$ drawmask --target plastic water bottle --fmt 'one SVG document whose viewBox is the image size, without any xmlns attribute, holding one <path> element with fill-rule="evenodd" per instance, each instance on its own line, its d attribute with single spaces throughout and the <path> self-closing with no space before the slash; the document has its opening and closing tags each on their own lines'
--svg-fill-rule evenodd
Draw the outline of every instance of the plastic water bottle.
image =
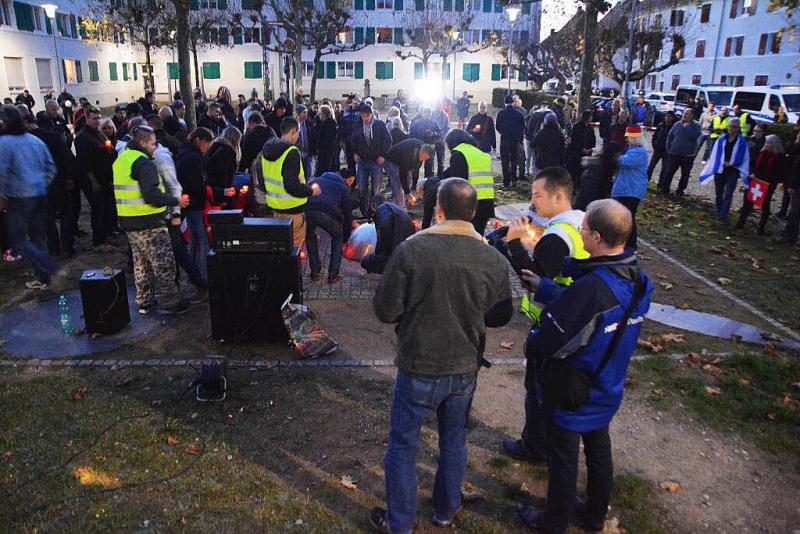
<svg viewBox="0 0 800 534">
<path fill-rule="evenodd" d="M 59 298 L 59 313 L 60 321 L 64 335 L 69 337 L 74 335 L 74 330 L 68 305 L 67 301 L 66 296 L 62 294 Z"/>
</svg>

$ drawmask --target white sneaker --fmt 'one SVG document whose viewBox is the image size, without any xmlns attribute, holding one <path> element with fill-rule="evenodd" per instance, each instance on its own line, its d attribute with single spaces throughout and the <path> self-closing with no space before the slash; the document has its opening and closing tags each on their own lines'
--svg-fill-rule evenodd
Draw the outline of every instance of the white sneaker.
<svg viewBox="0 0 800 534">
<path fill-rule="evenodd" d="M 39 290 L 43 291 L 49 289 L 49 285 L 41 282 L 37 280 L 33 280 L 35 281 L 30 281 L 25 284 L 26 288 L 34 290 Z"/>
<path fill-rule="evenodd" d="M 3 252 L 3 261 L 8 262 L 18 262 L 22 260 L 24 258 L 20 255 L 15 255 L 10 251 L 12 250 L 7 250 Z"/>
</svg>

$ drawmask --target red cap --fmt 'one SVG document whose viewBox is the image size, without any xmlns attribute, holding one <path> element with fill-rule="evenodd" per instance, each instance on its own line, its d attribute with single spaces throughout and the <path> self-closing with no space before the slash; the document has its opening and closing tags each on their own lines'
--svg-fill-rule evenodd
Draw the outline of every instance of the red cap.
<svg viewBox="0 0 800 534">
<path fill-rule="evenodd" d="M 641 137 L 642 135 L 642 128 L 639 126 L 628 126 L 627 128 L 626 126 L 625 136 L 628 137 Z"/>
</svg>

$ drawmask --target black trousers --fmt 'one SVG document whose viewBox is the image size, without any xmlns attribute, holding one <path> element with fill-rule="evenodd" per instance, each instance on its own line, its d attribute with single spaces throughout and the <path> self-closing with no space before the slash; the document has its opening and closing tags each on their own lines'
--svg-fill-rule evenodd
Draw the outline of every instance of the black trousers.
<svg viewBox="0 0 800 534">
<path fill-rule="evenodd" d="M 648 180 L 652 179 L 652 174 L 655 168 L 660 160 L 662 164 L 662 172 L 665 165 L 666 165 L 667 159 L 666 152 L 662 150 L 654 150 L 650 162 L 648 166 L 647 172 Z"/>
<path fill-rule="evenodd" d="M 73 204 L 72 191 L 54 186 L 48 194 L 47 215 L 47 241 L 48 249 L 51 255 L 63 253 L 73 254 L 76 229 L 73 213 Z"/>
<path fill-rule="evenodd" d="M 680 196 L 683 195 L 688 184 L 694 159 L 694 156 L 668 155 L 666 159 L 666 165 L 662 163 L 662 171 L 659 178 L 658 187 L 659 191 L 664 194 L 668 194 L 670 190 L 674 174 L 680 168 L 681 172 L 681 176 L 675 193 Z"/>
<path fill-rule="evenodd" d="M 433 144 L 435 152 L 436 162 L 437 167 L 436 174 L 437 177 L 442 178 L 443 176 L 444 168 L 445 146 L 443 142 L 438 142 Z M 425 162 L 424 167 L 425 173 L 425 177 L 433 177 L 433 164 L 434 166 L 433 157 Z"/>
<path fill-rule="evenodd" d="M 764 199 L 761 209 L 761 215 L 758 226 L 758 233 L 762 235 L 765 231 L 766 225 L 769 219 L 771 208 L 771 203 L 776 187 L 774 184 L 770 184 Z M 743 228 L 749 215 L 754 211 L 754 204 L 749 201 L 745 195 L 742 206 L 739 213 L 739 217 L 736 226 L 737 230 Z"/>
<path fill-rule="evenodd" d="M 787 213 L 787 223 L 782 235 L 787 240 L 794 242 L 797 240 L 800 227 L 800 191 L 795 190 L 791 195 L 789 206 Z M 783 195 L 787 195 L 786 191 Z"/>
<path fill-rule="evenodd" d="M 204 280 L 195 261 L 191 257 L 188 251 L 179 226 L 173 225 L 168 223 L 168 229 L 172 250 L 176 264 L 180 269 L 176 269 L 176 275 L 175 280 L 178 284 L 181 269 L 186 273 L 191 284 L 195 286 L 197 289 L 204 290 L 208 289 L 208 282 Z"/>
<path fill-rule="evenodd" d="M 632 215 L 632 226 L 631 233 L 627 242 L 626 246 L 630 248 L 637 249 L 637 234 L 636 215 L 640 199 L 633 197 L 614 197 L 614 200 L 616 200 L 628 208 Z"/>
<path fill-rule="evenodd" d="M 518 164 L 518 146 L 516 142 L 505 142 L 501 141 L 500 151 L 500 155 L 502 167 L 503 181 L 503 185 L 506 187 L 517 181 L 517 177 L 516 175 Z"/>
<path fill-rule="evenodd" d="M 552 422 L 552 418 L 548 418 L 545 423 L 548 442 L 548 484 L 547 503 L 544 515 L 544 521 L 550 533 L 565 533 L 573 512 L 577 483 L 580 442 L 583 441 L 587 470 L 587 511 L 586 520 L 591 524 L 602 524 L 606 514 L 613 484 L 613 462 L 609 432 L 607 427 L 589 432 L 574 432 L 557 426 Z"/>
<path fill-rule="evenodd" d="M 91 212 L 92 244 L 95 245 L 103 244 L 115 228 L 116 224 L 115 218 L 116 214 L 115 198 L 112 185 L 101 185 L 97 191 L 93 191 L 91 185 L 84 188 L 84 193 L 89 201 Z"/>
<path fill-rule="evenodd" d="M 525 167 L 526 163 L 526 159 L 524 145 L 524 141 L 520 141 L 518 145 L 517 151 L 517 155 L 518 167 L 517 175 L 520 180 L 526 179 L 526 171 Z"/>
<path fill-rule="evenodd" d="M 485 229 L 488 222 L 488 218 L 474 218 L 473 221 L 473 225 L 476 231 L 482 236 L 484 235 Z"/>
</svg>

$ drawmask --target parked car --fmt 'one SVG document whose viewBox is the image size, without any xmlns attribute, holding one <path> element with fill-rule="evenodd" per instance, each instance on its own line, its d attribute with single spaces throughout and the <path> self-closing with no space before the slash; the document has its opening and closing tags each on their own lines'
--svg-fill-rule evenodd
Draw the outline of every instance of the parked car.
<svg viewBox="0 0 800 534">
<path fill-rule="evenodd" d="M 724 106 L 731 106 L 733 99 L 735 88 L 729 86 L 718 84 L 705 84 L 701 85 L 689 85 L 679 86 L 676 91 L 674 103 L 674 111 L 677 117 L 681 117 L 687 105 L 692 106 L 696 97 L 699 95 L 705 107 L 710 102 L 714 102 L 717 110 Z"/>
<path fill-rule="evenodd" d="M 800 116 L 800 86 L 795 85 L 789 86 L 775 85 L 771 86 L 761 86 L 735 87 L 732 104 L 740 104 L 742 111 L 750 114 L 755 122 L 773 122 L 774 115 L 779 107 L 783 107 L 789 123 L 795 124 Z"/>
<path fill-rule="evenodd" d="M 655 107 L 655 111 L 665 113 L 674 109 L 675 95 L 661 92 L 649 92 L 644 95 L 645 102 Z"/>
</svg>

